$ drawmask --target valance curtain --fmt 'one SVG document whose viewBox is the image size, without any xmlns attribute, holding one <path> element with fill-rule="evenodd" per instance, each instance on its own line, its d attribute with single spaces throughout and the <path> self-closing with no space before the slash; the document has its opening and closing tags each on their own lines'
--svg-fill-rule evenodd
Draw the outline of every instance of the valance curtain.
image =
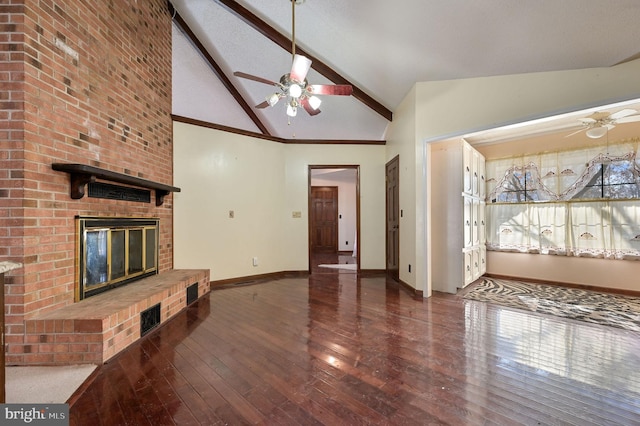
<svg viewBox="0 0 640 426">
<path fill-rule="evenodd" d="M 587 148 L 581 150 L 550 153 L 505 159 L 487 161 L 487 249 L 493 250 L 620 259 L 640 259 L 640 166 L 637 159 L 638 140 L 628 142 Z"/>
</svg>

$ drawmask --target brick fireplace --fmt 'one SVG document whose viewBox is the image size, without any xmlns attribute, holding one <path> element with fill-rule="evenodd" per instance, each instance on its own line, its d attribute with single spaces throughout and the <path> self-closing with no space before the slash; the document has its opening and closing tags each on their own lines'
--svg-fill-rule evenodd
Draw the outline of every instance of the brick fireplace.
<svg viewBox="0 0 640 426">
<path fill-rule="evenodd" d="M 74 0 L 60 2 L 15 0 L 0 7 L 3 22 L 0 28 L 4 42 L 0 44 L 3 83 L 0 87 L 2 150 L 0 154 L 0 260 L 24 264 L 5 276 L 5 327 L 6 361 L 8 365 L 59 364 L 78 362 L 100 362 L 116 352 L 104 350 L 112 337 L 112 347 L 121 348 L 120 342 L 140 335 L 123 312 L 128 309 L 136 315 L 150 303 L 158 303 L 157 295 L 140 294 L 137 301 L 127 307 L 115 306 L 116 314 L 100 309 L 100 318 L 80 318 L 74 294 L 76 263 L 76 216 L 157 218 L 159 222 L 157 269 L 159 274 L 144 280 L 163 279 L 173 274 L 173 208 L 171 193 L 153 192 L 150 202 L 90 197 L 74 198 L 69 175 L 52 169 L 54 163 L 80 164 L 133 179 L 127 186 L 136 186 L 136 178 L 172 186 L 171 53 L 171 18 L 164 0 L 93 2 Z M 177 289 L 198 283 L 206 292 L 208 271 L 198 271 L 175 277 L 176 284 L 147 283 L 147 287 L 160 286 L 166 312 Z M 81 353 L 90 346 L 101 355 L 80 357 L 69 348 L 76 344 Z M 113 337 L 123 330 L 131 330 L 128 337 Z"/>
</svg>

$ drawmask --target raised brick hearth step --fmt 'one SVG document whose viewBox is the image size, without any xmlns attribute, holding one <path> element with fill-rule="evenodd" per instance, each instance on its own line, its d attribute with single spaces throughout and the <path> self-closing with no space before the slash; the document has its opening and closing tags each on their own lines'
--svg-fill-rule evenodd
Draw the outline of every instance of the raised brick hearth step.
<svg viewBox="0 0 640 426">
<path fill-rule="evenodd" d="M 86 363 L 101 364 L 140 338 L 140 313 L 160 303 L 160 325 L 187 306 L 187 287 L 198 283 L 198 298 L 210 291 L 209 269 L 187 269 L 167 271 L 103 293 L 25 321 L 27 348 L 32 364 L 57 365 Z"/>
</svg>

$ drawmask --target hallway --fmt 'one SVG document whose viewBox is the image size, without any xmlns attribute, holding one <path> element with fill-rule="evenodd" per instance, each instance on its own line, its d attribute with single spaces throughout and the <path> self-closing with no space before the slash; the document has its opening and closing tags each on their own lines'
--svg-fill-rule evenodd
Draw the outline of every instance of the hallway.
<svg viewBox="0 0 640 426">
<path fill-rule="evenodd" d="M 355 273 L 355 270 L 323 267 L 318 266 L 320 265 L 353 265 L 357 264 L 357 259 L 349 254 L 327 253 L 312 253 L 310 262 L 311 266 L 311 274 L 324 273 Z"/>
</svg>

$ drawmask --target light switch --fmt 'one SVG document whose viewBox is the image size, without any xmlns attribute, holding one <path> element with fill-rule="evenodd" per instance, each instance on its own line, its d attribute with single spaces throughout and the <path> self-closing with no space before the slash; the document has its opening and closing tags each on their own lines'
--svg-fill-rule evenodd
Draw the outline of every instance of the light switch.
<svg viewBox="0 0 640 426">
<path fill-rule="evenodd" d="M 234 212 L 233 210 L 229 210 L 229 218 L 234 218 Z"/>
<path fill-rule="evenodd" d="M 299 211 L 293 211 L 292 214 L 292 218 L 301 218 L 301 212 Z"/>
</svg>

